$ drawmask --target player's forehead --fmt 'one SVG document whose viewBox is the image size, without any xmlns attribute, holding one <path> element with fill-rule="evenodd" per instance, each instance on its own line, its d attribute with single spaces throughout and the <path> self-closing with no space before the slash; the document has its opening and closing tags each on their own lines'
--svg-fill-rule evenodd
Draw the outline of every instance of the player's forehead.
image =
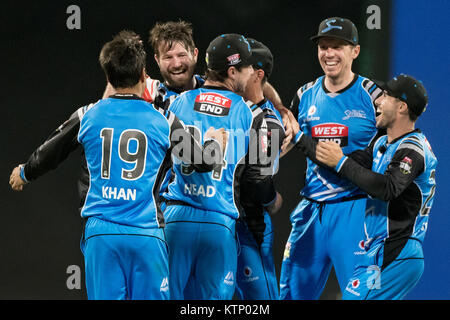
<svg viewBox="0 0 450 320">
<path fill-rule="evenodd" d="M 318 41 L 318 46 L 321 47 L 337 47 L 350 45 L 350 43 L 344 40 L 336 38 L 330 37 L 321 37 Z"/>
<path fill-rule="evenodd" d="M 184 42 L 176 40 L 171 41 L 167 40 L 169 41 L 161 41 L 158 46 L 158 51 L 160 56 L 164 55 L 168 55 L 184 53 L 190 53 L 194 50 L 190 50 L 190 48 Z"/>
</svg>

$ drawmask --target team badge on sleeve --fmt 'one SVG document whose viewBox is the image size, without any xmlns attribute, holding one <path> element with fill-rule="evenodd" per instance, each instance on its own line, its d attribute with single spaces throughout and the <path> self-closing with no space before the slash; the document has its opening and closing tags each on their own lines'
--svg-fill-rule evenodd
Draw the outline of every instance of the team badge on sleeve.
<svg viewBox="0 0 450 320">
<path fill-rule="evenodd" d="M 412 159 L 411 159 L 408 157 L 406 155 L 400 163 L 400 170 L 404 175 L 409 174 L 411 173 L 412 163 Z"/>
</svg>

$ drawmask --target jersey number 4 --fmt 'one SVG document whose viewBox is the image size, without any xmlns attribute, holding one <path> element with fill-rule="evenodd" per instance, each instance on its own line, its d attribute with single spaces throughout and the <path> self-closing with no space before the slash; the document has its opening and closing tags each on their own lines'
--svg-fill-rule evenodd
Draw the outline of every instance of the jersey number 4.
<svg viewBox="0 0 450 320">
<path fill-rule="evenodd" d="M 218 181 L 222 180 L 222 174 L 223 170 L 227 167 L 227 162 L 224 157 L 222 164 L 218 165 L 216 165 L 212 171 L 212 179 Z M 191 125 L 186 126 L 191 134 L 198 143 L 201 144 L 201 132 L 199 128 L 195 126 Z M 187 175 L 191 175 L 194 171 L 194 166 L 192 165 L 186 164 L 182 164 L 181 166 L 181 170 L 182 174 Z M 225 145 L 225 149 L 224 154 L 226 154 L 227 148 Z"/>
<path fill-rule="evenodd" d="M 144 172 L 146 163 L 147 145 L 147 136 L 142 131 L 133 129 L 128 129 L 123 131 L 120 135 L 118 147 L 118 157 L 124 162 L 129 163 L 133 163 L 134 167 L 129 171 L 122 167 L 121 174 L 121 178 L 127 180 L 136 180 L 140 178 Z M 104 180 L 110 178 L 113 138 L 114 129 L 110 128 L 103 128 L 100 133 L 100 136 L 102 140 L 102 155 L 101 176 Z M 130 145 L 132 141 L 136 141 L 136 147 L 134 152 L 130 152 Z"/>
</svg>

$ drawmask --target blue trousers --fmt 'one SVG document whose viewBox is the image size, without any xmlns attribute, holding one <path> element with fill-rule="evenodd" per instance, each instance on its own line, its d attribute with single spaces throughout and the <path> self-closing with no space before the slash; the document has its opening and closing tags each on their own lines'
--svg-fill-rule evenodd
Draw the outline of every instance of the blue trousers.
<svg viewBox="0 0 450 320">
<path fill-rule="evenodd" d="M 303 199 L 291 215 L 292 230 L 286 245 L 282 264 L 280 280 L 280 299 L 295 300 L 312 300 L 319 299 L 324 288 L 330 272 L 333 265 L 342 292 L 347 284 L 359 256 L 364 254 L 364 218 L 366 198 L 356 200 L 334 203 L 320 204 Z"/>
<path fill-rule="evenodd" d="M 259 248 L 251 233 L 244 221 L 238 220 L 236 225 L 236 229 L 239 241 L 240 249 L 238 256 L 236 296 L 242 300 L 275 300 L 279 298 L 278 281 L 276 275 L 275 267 L 273 257 L 273 233 L 271 219 L 268 213 L 265 213 L 264 220 L 266 225 L 263 242 Z"/>
<path fill-rule="evenodd" d="M 403 299 L 406 295 L 418 282 L 424 270 L 424 262 L 421 242 L 413 239 L 409 239 L 396 259 L 382 269 L 384 250 L 385 250 L 384 241 L 380 241 L 369 248 L 366 255 L 362 256 L 360 261 L 356 266 L 353 275 L 349 280 L 343 295 L 343 300 L 396 300 Z"/>
<path fill-rule="evenodd" d="M 103 221 L 95 218 L 89 218 L 85 230 L 85 236 L 81 246 L 85 263 L 85 274 L 88 299 L 93 300 L 123 300 L 127 299 L 140 300 L 162 300 L 169 299 L 168 266 L 168 252 L 163 229 L 158 228 L 145 230 Z"/>
<path fill-rule="evenodd" d="M 183 205 L 168 205 L 164 213 L 166 224 L 165 230 L 169 247 L 169 263 L 170 273 L 169 282 L 172 300 L 231 300 L 235 290 L 235 283 L 237 259 L 237 245 L 235 237 L 235 219 L 217 212 L 203 210 Z"/>
</svg>

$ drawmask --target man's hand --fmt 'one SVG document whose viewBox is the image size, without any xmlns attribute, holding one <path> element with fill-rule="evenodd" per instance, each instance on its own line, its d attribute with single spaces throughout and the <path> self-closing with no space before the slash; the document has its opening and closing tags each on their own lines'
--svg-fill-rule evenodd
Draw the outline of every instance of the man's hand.
<svg viewBox="0 0 450 320">
<path fill-rule="evenodd" d="M 277 109 L 280 113 L 282 117 L 283 124 L 285 127 L 285 131 L 286 137 L 283 141 L 281 148 L 282 151 L 285 151 L 290 142 L 300 129 L 299 130 L 299 125 L 295 118 L 290 110 L 283 106 L 276 106 Z"/>
<path fill-rule="evenodd" d="M 18 166 L 14 168 L 10 176 L 10 178 L 9 183 L 12 189 L 16 191 L 21 191 L 23 190 L 23 186 L 27 183 L 20 177 L 20 166 Z"/>
<path fill-rule="evenodd" d="M 221 146 L 222 150 L 222 154 L 224 154 L 227 145 L 228 139 L 228 134 L 225 130 L 224 128 L 217 129 L 217 130 L 212 127 L 210 127 L 205 134 L 205 141 L 209 139 L 213 139 L 217 141 Z"/>
<path fill-rule="evenodd" d="M 332 141 L 321 141 L 317 144 L 316 151 L 316 158 L 321 162 L 332 168 L 336 167 L 340 160 L 344 155 L 340 146 L 336 143 Z"/>
<path fill-rule="evenodd" d="M 274 214 L 281 208 L 283 201 L 281 194 L 278 193 L 278 190 L 276 193 L 276 198 L 273 203 L 266 207 L 265 208 L 270 215 L 272 215 Z"/>
</svg>

